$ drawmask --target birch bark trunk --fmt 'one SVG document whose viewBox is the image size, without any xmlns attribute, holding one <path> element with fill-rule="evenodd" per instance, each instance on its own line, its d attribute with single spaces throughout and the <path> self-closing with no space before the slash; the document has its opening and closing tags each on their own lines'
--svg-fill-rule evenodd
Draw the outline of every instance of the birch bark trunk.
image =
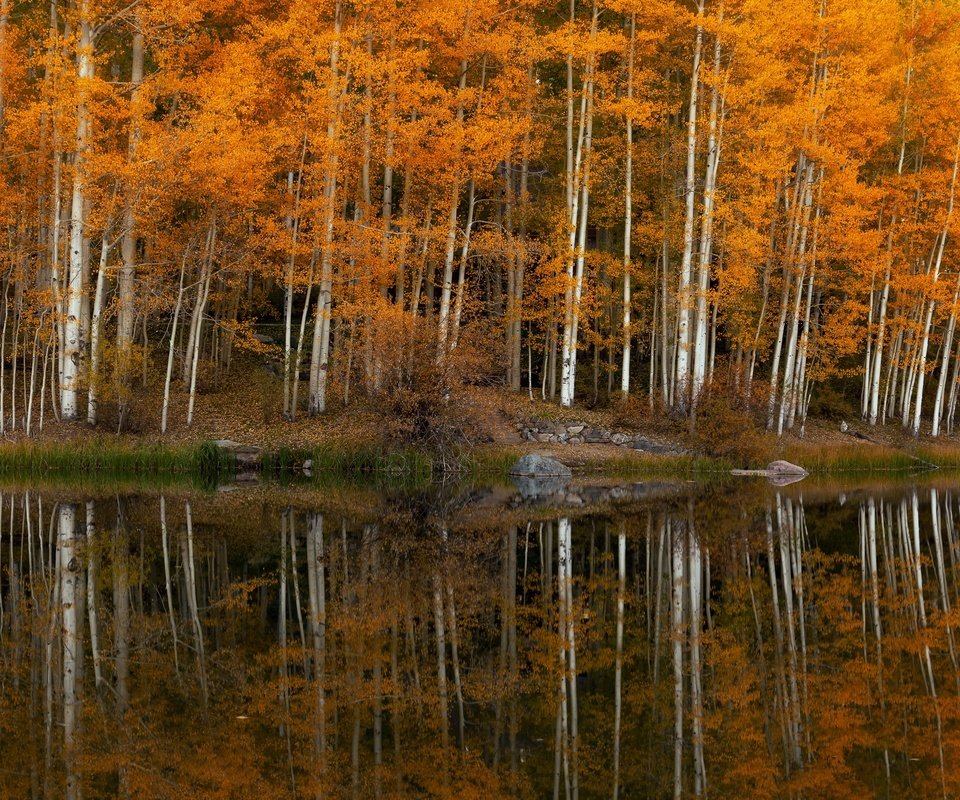
<svg viewBox="0 0 960 800">
<path fill-rule="evenodd" d="M 589 194 L 589 176 L 592 145 L 595 59 L 591 56 L 588 60 L 581 93 L 581 107 L 576 150 L 573 149 L 572 125 L 573 121 L 573 60 L 571 54 L 567 59 L 568 80 L 567 196 L 568 202 L 569 248 L 561 357 L 561 407 L 572 407 L 575 391 L 579 317 L 584 275 Z M 597 36 L 598 5 L 594 1 L 590 33 L 591 43 Z M 575 1 L 571 0 L 571 20 L 575 19 Z"/>
<path fill-rule="evenodd" d="M 87 201 L 87 162 L 90 134 L 90 115 L 88 105 L 90 85 L 94 77 L 94 46 L 91 19 L 90 0 L 80 0 L 77 10 L 79 15 L 79 37 L 76 60 L 78 98 L 77 102 L 70 233 L 70 253 L 66 292 L 66 318 L 64 323 L 63 368 L 60 391 L 61 397 L 61 415 L 64 420 L 75 421 L 79 416 L 78 397 L 83 370 L 85 343 L 83 339 L 83 318 L 85 230 Z"/>
<path fill-rule="evenodd" d="M 80 787 L 75 767 L 79 704 L 77 675 L 79 667 L 78 599 L 77 594 L 80 569 L 75 553 L 76 504 L 64 503 L 59 507 L 58 542 L 59 584 L 62 650 L 63 739 L 64 759 L 66 767 L 66 784 L 65 797 L 69 800 L 76 800 L 79 796 Z"/>
<path fill-rule="evenodd" d="M 624 193 L 625 205 L 624 214 L 623 295 L 622 334 L 623 338 L 621 372 L 621 392 L 624 397 L 628 396 L 630 391 L 632 279 L 631 269 L 632 219 L 633 138 L 633 113 L 632 109 L 634 76 L 634 54 L 636 34 L 636 14 L 631 14 L 628 59 L 627 90 L 627 102 L 632 105 L 628 111 L 626 123 L 626 141 L 625 186 Z M 617 794 L 617 786 L 615 782 L 614 799 Z"/>
<path fill-rule="evenodd" d="M 457 222 L 461 183 L 459 175 L 455 173 L 452 177 L 453 184 L 450 191 L 444 264 L 438 320 L 438 359 L 444 358 L 448 348 L 450 304 L 452 292 L 453 268 L 456 246 Z M 460 63 L 456 109 L 456 125 L 462 127 L 465 112 L 463 104 L 463 97 L 466 87 L 468 62 L 465 56 Z M 463 40 L 465 43 L 469 35 L 470 18 L 468 9 L 464 24 Z M 459 165 L 454 165 L 455 170 L 459 169 Z"/>
<path fill-rule="evenodd" d="M 92 316 L 90 329 L 90 363 L 88 393 L 87 423 L 93 427 L 97 422 L 98 403 L 101 379 L 100 373 L 102 322 L 105 288 L 109 250 L 108 232 L 110 228 L 109 223 L 103 235 Z"/>
<path fill-rule="evenodd" d="M 924 383 L 926 368 L 926 356 L 928 347 L 933 316 L 936 302 L 932 297 L 928 302 L 926 315 L 920 347 L 916 386 L 916 396 L 911 427 L 911 432 L 916 437 L 919 433 L 921 418 Z M 960 157 L 960 137 L 958 137 L 953 166 L 950 186 L 948 206 L 944 226 L 941 232 L 932 271 L 932 283 L 935 288 L 938 280 L 948 233 L 950 229 L 954 210 L 956 182 Z"/>
<path fill-rule="evenodd" d="M 693 308 L 691 293 L 693 248 L 694 243 L 696 175 L 697 115 L 700 65 L 702 53 L 704 2 L 700 0 L 697 7 L 697 22 L 688 110 L 686 153 L 686 173 L 684 189 L 685 209 L 683 243 L 677 299 L 678 309 L 676 371 L 673 399 L 674 407 L 684 411 L 688 408 L 690 395 L 691 329 L 691 315 Z"/>
<path fill-rule="evenodd" d="M 327 97 L 329 115 L 326 133 L 328 157 L 323 184 L 323 203 L 320 288 L 316 304 L 315 322 L 311 360 L 308 410 L 311 415 L 322 414 L 326 409 L 326 394 L 329 351 L 333 265 L 334 226 L 336 211 L 336 192 L 339 162 L 337 148 L 341 115 L 339 63 L 341 41 L 342 15 L 342 0 L 336 0 L 334 8 L 334 26 L 329 63 L 330 73 Z"/>
<path fill-rule="evenodd" d="M 720 99 L 720 88 L 721 41 L 718 33 L 715 38 L 714 47 L 713 82 L 708 126 L 707 159 L 704 176 L 703 205 L 700 226 L 700 234 L 697 275 L 696 311 L 693 347 L 693 379 L 691 389 L 691 407 L 695 408 L 698 396 L 702 390 L 706 377 L 708 356 L 708 334 L 709 324 L 707 295 L 709 291 L 712 253 L 716 181 L 720 156 L 720 138 L 718 134 L 718 122 Z M 721 22 L 723 17 L 722 5 L 718 16 Z"/>
<path fill-rule="evenodd" d="M 117 325 L 118 347 L 118 363 L 121 386 L 120 415 L 122 428 L 129 409 L 129 401 L 125 390 L 128 384 L 135 317 L 135 288 L 137 237 L 136 226 L 137 186 L 136 179 L 132 177 L 126 188 L 123 235 L 121 243 L 121 254 L 122 262 L 118 277 L 118 290 L 119 301 Z M 141 117 L 140 103 L 144 73 L 144 38 L 139 17 L 135 17 L 136 30 L 133 35 L 131 54 L 131 127 L 128 143 L 128 167 L 133 168 L 136 162 L 137 151 L 141 135 L 140 121 Z"/>
</svg>

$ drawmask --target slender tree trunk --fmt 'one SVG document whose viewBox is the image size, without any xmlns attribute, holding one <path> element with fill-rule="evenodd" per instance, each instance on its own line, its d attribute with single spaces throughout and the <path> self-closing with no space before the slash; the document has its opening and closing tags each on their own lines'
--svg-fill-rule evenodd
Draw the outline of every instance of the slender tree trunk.
<svg viewBox="0 0 960 800">
<path fill-rule="evenodd" d="M 194 636 L 194 643 L 202 702 L 205 710 L 208 702 L 208 695 L 203 627 L 199 617 L 199 604 L 197 594 L 198 581 L 195 564 L 192 510 L 190 502 L 186 501 L 185 505 L 186 525 L 186 537 L 182 543 L 183 554 L 182 558 L 186 591 L 187 605 L 189 610 Z"/>
<path fill-rule="evenodd" d="M 618 535 L 618 585 L 616 623 L 616 643 L 614 701 L 614 757 L 613 800 L 618 800 L 620 791 L 621 729 L 622 711 L 623 645 L 625 600 L 626 588 L 626 542 L 625 523 L 621 523 L 621 529 Z"/>
<path fill-rule="evenodd" d="M 691 389 L 691 408 L 695 408 L 698 396 L 706 380 L 708 351 L 708 300 L 714 235 L 713 231 L 716 184 L 720 158 L 720 132 L 718 122 L 720 101 L 721 49 L 720 37 L 716 34 L 714 45 L 713 81 L 708 127 L 707 162 L 705 167 L 697 278 L 695 330 L 693 340 L 693 379 Z M 721 4 L 719 18 L 722 22 L 723 14 Z"/>
<path fill-rule="evenodd" d="M 670 536 L 669 542 L 671 565 L 671 592 L 672 598 L 670 618 L 673 662 L 674 686 L 674 730 L 673 734 L 674 756 L 674 798 L 678 800 L 682 796 L 683 788 L 682 776 L 683 772 L 684 702 L 683 648 L 684 632 L 684 572 L 683 545 L 679 537 Z"/>
<path fill-rule="evenodd" d="M 66 785 L 65 796 L 67 800 L 76 800 L 79 796 L 80 787 L 76 771 L 76 736 L 78 729 L 79 702 L 77 673 L 80 667 L 78 608 L 78 583 L 80 579 L 80 570 L 75 554 L 76 504 L 62 503 L 59 509 L 58 549 L 57 558 L 59 564 L 60 582 L 59 586 L 61 623 L 62 655 L 63 735 L 64 760 L 66 768 Z"/>
<path fill-rule="evenodd" d="M 171 566 L 170 562 L 165 497 L 161 495 L 160 500 L 161 541 L 163 555 L 165 586 L 165 592 L 167 607 L 167 613 L 169 620 L 173 644 L 173 649 L 175 672 L 179 681 L 180 674 L 179 667 L 179 651 L 177 629 L 173 603 Z"/>
<path fill-rule="evenodd" d="M 194 314 L 191 327 L 192 337 L 187 349 L 187 360 L 190 364 L 189 377 L 189 392 L 186 422 L 187 428 L 192 425 L 196 393 L 196 386 L 201 350 L 203 319 L 209 297 L 214 255 L 216 235 L 216 218 L 211 223 L 207 252 L 197 289 L 198 295 L 194 310 Z"/>
<path fill-rule="evenodd" d="M 112 561 L 113 583 L 114 630 L 114 657 L 116 680 L 116 714 L 122 725 L 128 708 L 130 699 L 129 676 L 129 661 L 130 651 L 129 632 L 130 625 L 129 588 L 129 546 L 123 513 L 118 499 L 117 520 L 113 533 Z"/>
<path fill-rule="evenodd" d="M 87 421 L 89 425 L 94 426 L 97 422 L 98 402 L 102 379 L 100 373 L 102 322 L 106 276 L 109 251 L 108 233 L 109 229 L 109 224 L 103 235 L 96 287 L 95 298 L 91 320 L 90 339 L 90 372 L 88 384 L 88 398 Z"/>
<path fill-rule="evenodd" d="M 449 345 L 451 350 L 455 349 L 458 342 L 466 288 L 465 278 L 466 266 L 469 254 L 470 243 L 475 211 L 475 183 L 471 178 L 468 190 L 468 207 L 466 224 L 461 252 L 457 282 L 457 293 L 454 305 L 454 310 L 452 328 Z"/>
<path fill-rule="evenodd" d="M 630 105 L 626 122 L 626 135 L 625 148 L 626 152 L 624 197 L 625 201 L 624 219 L 623 290 L 623 310 L 622 323 L 623 339 L 621 369 L 621 393 L 625 398 L 630 392 L 632 275 L 631 270 L 632 223 L 633 134 L 633 113 L 634 53 L 636 33 L 636 13 L 630 17 L 630 31 L 627 78 L 627 101 Z M 616 800 L 618 785 L 615 781 L 614 796 Z"/>
<path fill-rule="evenodd" d="M 704 2 L 700 0 L 697 7 L 697 25 L 692 68 L 687 127 L 684 231 L 678 293 L 678 330 L 675 386 L 673 396 L 673 406 L 685 411 L 689 405 L 691 385 L 690 380 L 692 345 L 691 317 L 693 310 L 693 299 L 691 295 L 692 263 L 695 235 L 696 158 L 699 78 L 703 33 L 701 21 L 704 13 Z"/>
<path fill-rule="evenodd" d="M 564 318 L 561 357 L 561 407 L 572 407 L 575 392 L 579 318 L 584 276 L 589 194 L 593 125 L 595 60 L 592 55 L 588 60 L 581 93 L 581 108 L 576 150 L 573 150 L 572 127 L 573 112 L 572 77 L 572 54 L 568 59 L 568 137 L 567 180 L 570 246 L 567 275 L 568 281 L 565 295 Z M 594 1 L 590 32 L 591 43 L 596 40 L 599 8 Z M 571 0 L 571 20 L 574 19 L 575 1 Z"/>
<path fill-rule="evenodd" d="M 328 113 L 326 140 L 328 151 L 323 187 L 323 206 L 320 286 L 317 300 L 311 362 L 308 411 L 311 415 L 322 414 L 326 409 L 326 395 L 332 303 L 334 225 L 336 213 L 336 191 L 338 175 L 338 141 L 340 125 L 342 91 L 340 87 L 339 64 L 342 11 L 341 0 L 335 0 L 333 37 L 330 54 L 330 77 L 327 95 Z"/>
<path fill-rule="evenodd" d="M 83 338 L 84 253 L 87 196 L 87 162 L 90 134 L 90 115 L 88 105 L 90 86 L 94 77 L 94 46 L 90 12 L 90 0 L 80 0 L 78 8 L 80 26 L 76 66 L 78 85 L 77 115 L 71 211 L 70 254 L 66 296 L 66 317 L 64 326 L 63 373 L 61 384 L 61 414 L 64 420 L 73 421 L 79 417 L 78 396 L 82 376 L 85 345 Z"/>
<path fill-rule="evenodd" d="M 942 346 L 942 356 L 936 394 L 934 402 L 931 435 L 935 437 L 940 435 L 940 426 L 944 408 L 944 401 L 947 382 L 949 374 L 950 359 L 956 326 L 958 301 L 960 301 L 960 275 L 958 279 L 954 294 L 949 319 Z"/>
<path fill-rule="evenodd" d="M 887 263 L 885 272 L 883 288 L 881 293 L 876 332 L 876 337 L 873 349 L 873 363 L 870 372 L 870 385 L 868 411 L 868 421 L 871 426 L 876 425 L 878 418 L 881 375 L 889 293 L 891 280 L 891 266 L 893 234 L 893 225 L 888 233 L 887 256 Z"/>
<path fill-rule="evenodd" d="M 918 435 L 920 427 L 927 350 L 929 342 L 932 320 L 936 302 L 933 297 L 928 301 L 925 321 L 922 331 L 920 350 L 915 404 L 911 430 L 914 436 Z M 953 215 L 957 174 L 960 161 L 960 137 L 958 137 L 953 166 L 946 219 L 940 236 L 932 271 L 932 285 L 936 287 L 940 272 L 945 246 Z"/>
<path fill-rule="evenodd" d="M 454 173 L 451 177 L 452 183 L 449 202 L 444 265 L 438 321 L 438 358 L 443 358 L 448 350 L 449 327 L 449 318 L 457 228 L 457 214 L 459 203 L 461 182 L 458 172 L 460 164 L 453 164 Z M 463 95 L 466 87 L 468 63 L 465 57 L 460 63 L 456 112 L 456 125 L 463 125 L 464 117 Z M 468 5 L 464 25 L 463 39 L 466 40 L 469 34 L 470 12 Z"/>
<path fill-rule="evenodd" d="M 293 173 L 288 173 L 288 193 L 292 208 L 287 219 L 287 223 L 291 238 L 291 246 L 285 279 L 284 326 L 284 361 L 283 410 L 286 419 L 292 419 L 294 415 L 291 408 L 292 400 L 291 388 L 293 304 L 295 291 L 296 263 L 300 224 L 299 208 L 308 138 L 305 132 L 302 141 L 299 165 L 295 182 Z"/>
<path fill-rule="evenodd" d="M 136 215 L 138 187 L 131 182 L 126 188 L 123 235 L 121 243 L 121 254 L 122 262 L 118 277 L 118 290 L 119 301 L 117 325 L 118 347 L 118 363 L 121 389 L 120 412 L 120 427 L 124 425 L 129 406 L 127 392 L 132 354 L 133 331 L 136 314 L 135 307 L 135 288 L 137 244 Z M 144 39 L 139 18 L 135 17 L 131 54 L 131 126 L 128 143 L 128 165 L 133 166 L 136 161 L 141 132 L 142 112 L 140 108 L 142 85 L 144 74 Z"/>
<path fill-rule="evenodd" d="M 167 425 L 175 349 L 178 327 L 184 292 L 184 278 L 187 255 L 185 251 L 181 265 L 178 293 L 172 323 L 169 344 L 161 417 L 161 434 L 165 433 Z"/>
</svg>

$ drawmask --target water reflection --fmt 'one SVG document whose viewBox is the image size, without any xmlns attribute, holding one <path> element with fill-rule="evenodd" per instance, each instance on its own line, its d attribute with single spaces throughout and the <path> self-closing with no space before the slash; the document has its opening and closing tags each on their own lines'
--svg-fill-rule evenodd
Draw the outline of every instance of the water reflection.
<svg viewBox="0 0 960 800">
<path fill-rule="evenodd" d="M 409 497 L 372 511 L 360 501 L 292 506 L 265 495 L 76 498 L 21 492 L 0 497 L 0 756 L 0 795 L 12 797 L 260 798 L 519 797 L 944 797 L 957 795 L 960 676 L 957 648 L 958 496 L 937 486 L 803 496 L 803 486 L 726 494 L 675 491 L 621 506 L 581 509 L 444 503 L 431 509 Z"/>
</svg>

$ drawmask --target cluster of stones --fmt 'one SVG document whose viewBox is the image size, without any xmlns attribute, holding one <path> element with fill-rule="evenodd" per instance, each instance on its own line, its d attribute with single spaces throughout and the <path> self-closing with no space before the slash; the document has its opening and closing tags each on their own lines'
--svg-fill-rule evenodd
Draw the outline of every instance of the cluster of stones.
<svg viewBox="0 0 960 800">
<path fill-rule="evenodd" d="M 516 423 L 516 427 L 525 441 L 532 442 L 566 444 L 609 444 L 650 453 L 676 453 L 680 452 L 677 448 L 652 440 L 643 435 L 612 431 L 589 425 L 583 422 L 564 422 L 529 421 Z"/>
</svg>

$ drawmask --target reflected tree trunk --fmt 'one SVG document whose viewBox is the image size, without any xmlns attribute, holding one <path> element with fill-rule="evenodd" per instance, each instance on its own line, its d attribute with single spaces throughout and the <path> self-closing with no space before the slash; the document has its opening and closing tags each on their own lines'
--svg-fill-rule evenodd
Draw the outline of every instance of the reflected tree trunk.
<svg viewBox="0 0 960 800">
<path fill-rule="evenodd" d="M 323 790 L 326 768 L 326 697 L 324 684 L 326 676 L 326 586 L 323 523 L 324 519 L 322 513 L 312 513 L 309 518 L 307 540 L 307 560 L 310 613 L 309 620 L 313 652 L 313 677 L 316 692 L 314 730 L 314 745 L 317 758 L 318 773 L 316 796 L 318 800 L 323 797 Z"/>
<path fill-rule="evenodd" d="M 625 523 L 621 523 L 621 527 L 618 536 L 618 586 L 616 620 L 616 653 L 614 687 L 614 731 L 613 800 L 618 800 L 620 791 L 621 726 L 622 720 L 622 691 L 624 616 L 626 585 L 626 542 Z"/>
<path fill-rule="evenodd" d="M 197 581 L 195 565 L 192 510 L 190 501 L 186 501 L 185 505 L 186 523 L 186 538 L 182 541 L 184 578 L 186 586 L 186 597 L 194 636 L 199 683 L 203 706 L 207 707 L 208 697 L 203 629 L 199 616 L 199 610 L 197 596 Z"/>
<path fill-rule="evenodd" d="M 96 547 L 96 529 L 95 506 L 94 501 L 87 501 L 86 506 L 86 537 L 87 559 L 87 605 L 91 651 L 93 662 L 95 682 L 95 687 L 99 689 L 103 680 L 102 673 L 101 656 L 99 648 L 99 625 L 96 599 L 97 595 L 98 559 Z"/>
<path fill-rule="evenodd" d="M 66 773 L 65 800 L 76 800 L 81 795 L 75 763 L 79 705 L 77 678 L 79 653 L 77 608 L 78 604 L 77 588 L 81 567 L 75 554 L 76 504 L 64 503 L 59 509 L 58 550 L 57 559 L 60 565 L 60 605 L 62 652 L 63 742 L 63 756 Z"/>
</svg>

